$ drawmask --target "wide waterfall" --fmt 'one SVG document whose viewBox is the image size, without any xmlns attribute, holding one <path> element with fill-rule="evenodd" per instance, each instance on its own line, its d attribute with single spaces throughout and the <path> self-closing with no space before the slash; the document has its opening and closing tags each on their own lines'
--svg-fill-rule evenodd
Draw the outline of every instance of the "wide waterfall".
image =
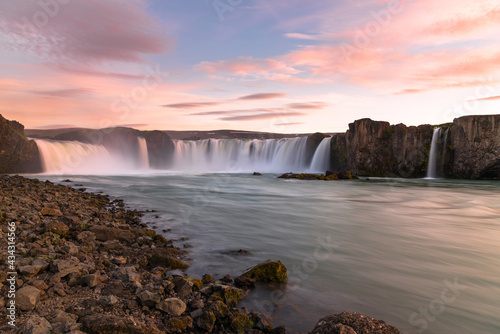
<svg viewBox="0 0 500 334">
<path fill-rule="evenodd" d="M 331 137 L 325 137 L 321 142 L 317 148 L 314 155 L 312 159 L 310 170 L 313 171 L 324 172 L 329 169 L 330 163 L 331 139 Z"/>
<path fill-rule="evenodd" d="M 448 130 L 444 131 L 444 135 L 441 128 L 435 128 L 433 132 L 429 157 L 427 173 L 427 178 L 432 179 L 442 177 L 444 176 L 444 162 L 447 148 Z"/>
<path fill-rule="evenodd" d="M 330 138 L 326 138 L 320 143 L 315 152 L 308 152 L 308 136 L 294 138 L 261 140 L 235 139 L 174 140 L 174 150 L 169 167 L 165 166 L 167 170 L 182 172 L 251 172 L 255 171 L 267 173 L 298 172 L 323 172 L 328 169 L 330 157 Z M 39 148 L 45 172 L 59 174 L 119 174 L 149 171 L 149 161 L 148 144 L 145 138 L 137 137 L 137 144 L 125 150 L 121 149 L 117 151 L 115 147 L 111 149 L 103 145 L 95 145 L 72 141 L 60 141 L 35 139 Z"/>
<path fill-rule="evenodd" d="M 175 140 L 175 154 L 172 169 L 182 171 L 200 171 L 221 172 L 219 171 L 242 172 L 256 171 L 263 172 L 277 172 L 300 171 L 308 170 L 309 166 L 306 157 L 306 146 L 308 137 L 299 137 L 288 139 L 248 140 L 232 139 L 209 139 L 194 141 L 189 141 Z"/>
</svg>

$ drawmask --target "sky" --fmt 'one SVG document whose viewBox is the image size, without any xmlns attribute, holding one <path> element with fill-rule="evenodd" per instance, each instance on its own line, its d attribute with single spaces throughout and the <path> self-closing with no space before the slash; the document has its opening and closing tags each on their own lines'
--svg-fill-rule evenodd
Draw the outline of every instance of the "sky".
<svg viewBox="0 0 500 334">
<path fill-rule="evenodd" d="M 411 125 L 444 123 L 465 115 L 500 114 L 500 0 L 490 0 L 235 0 L 5 0 L 0 2 L 0 114 L 9 119 L 15 119 L 31 129 L 70 127 L 103 128 L 113 126 L 128 126 L 143 130 L 205 130 L 228 129 L 287 133 L 342 132 L 356 119 L 367 118 Z"/>
</svg>

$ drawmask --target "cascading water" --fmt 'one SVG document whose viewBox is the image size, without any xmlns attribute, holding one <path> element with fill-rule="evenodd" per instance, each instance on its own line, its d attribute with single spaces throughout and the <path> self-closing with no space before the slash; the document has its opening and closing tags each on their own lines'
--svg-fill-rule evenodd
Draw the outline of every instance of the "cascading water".
<svg viewBox="0 0 500 334">
<path fill-rule="evenodd" d="M 307 146 L 308 136 L 294 138 L 258 140 L 222 139 L 209 139 L 194 141 L 188 141 L 178 140 L 174 141 L 175 147 L 171 170 L 182 172 L 249 172 L 254 171 L 274 173 L 289 172 L 302 172 L 311 170 L 324 172 L 328 168 L 330 145 L 330 138 L 325 138 L 318 147 L 310 164 L 308 158 Z M 149 157 L 146 139 L 137 137 L 137 149 L 111 151 L 102 145 L 94 145 L 73 141 L 59 141 L 35 139 L 39 148 L 45 172 L 56 174 L 115 174 L 132 173 L 149 169 Z"/>
<path fill-rule="evenodd" d="M 139 156 L 141 165 L 141 168 L 145 169 L 149 169 L 149 157 L 146 138 L 141 137 L 137 137 L 138 141 L 139 152 Z"/>
<path fill-rule="evenodd" d="M 183 171 L 208 171 L 212 172 L 225 171 L 242 172 L 251 171 L 274 172 L 302 171 L 307 170 L 306 157 L 306 152 L 307 136 L 288 139 L 250 140 L 228 139 L 208 139 L 196 141 L 185 141 L 179 140 L 175 141 L 175 153 L 173 169 Z"/>
<path fill-rule="evenodd" d="M 318 146 L 312 159 L 311 163 L 310 170 L 316 172 L 324 172 L 329 169 L 330 161 L 331 141 L 332 137 L 325 137 Z"/>
<path fill-rule="evenodd" d="M 36 141 L 40 154 L 43 167 L 45 173 L 56 174 L 117 174 L 134 172 L 137 168 L 139 164 L 136 156 L 126 156 L 109 150 L 102 145 L 98 145 L 88 144 L 76 141 L 58 141 L 38 139 L 33 139 Z"/>
<path fill-rule="evenodd" d="M 443 133 L 441 128 L 435 128 L 433 132 L 430 151 L 429 156 L 428 168 L 427 173 L 427 178 L 432 179 L 442 177 L 444 174 L 444 160 L 446 152 L 447 147 L 448 129 L 444 132 L 444 139 L 443 137 Z"/>
</svg>

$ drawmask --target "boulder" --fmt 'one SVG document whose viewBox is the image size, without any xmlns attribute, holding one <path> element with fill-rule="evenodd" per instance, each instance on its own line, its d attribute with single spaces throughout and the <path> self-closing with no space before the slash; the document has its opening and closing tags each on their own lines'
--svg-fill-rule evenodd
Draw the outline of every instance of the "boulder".
<svg viewBox="0 0 500 334">
<path fill-rule="evenodd" d="M 358 313 L 343 312 L 341 313 L 328 316 L 320 319 L 310 334 L 329 334 L 333 333 L 352 334 L 403 334 L 396 328 L 389 325 L 384 321 L 375 319 L 371 317 Z"/>
<path fill-rule="evenodd" d="M 213 329 L 215 324 L 216 318 L 213 312 L 209 311 L 204 311 L 196 320 L 196 324 L 200 329 L 209 333 L 211 333 Z"/>
<path fill-rule="evenodd" d="M 38 302 L 40 297 L 41 291 L 33 286 L 28 285 L 24 285 L 22 288 L 17 291 L 15 300 L 17 305 L 21 310 L 26 311 L 33 310 Z"/>
<path fill-rule="evenodd" d="M 156 308 L 159 309 L 164 312 L 175 317 L 182 315 L 185 311 L 186 309 L 186 305 L 181 299 L 175 298 L 169 298 L 161 302 L 156 305 Z"/>
<path fill-rule="evenodd" d="M 265 282 L 286 283 L 288 279 L 287 274 L 287 270 L 285 266 L 278 260 L 268 260 L 246 270 L 241 276 L 255 279 L 258 282 Z"/>
<path fill-rule="evenodd" d="M 67 236 L 70 229 L 67 225 L 61 222 L 57 221 L 53 222 L 49 222 L 45 224 L 45 232 L 51 232 L 59 235 L 63 237 Z M 43 208 L 42 210 L 42 214 L 44 215 L 48 215 L 49 214 L 44 214 L 44 209 L 51 210 L 55 210 L 59 212 L 59 215 L 62 215 L 60 211 L 56 209 L 47 208 Z"/>
<path fill-rule="evenodd" d="M 44 216 L 52 216 L 57 217 L 62 216 L 62 212 L 57 208 L 43 207 L 41 210 L 41 214 Z"/>
</svg>

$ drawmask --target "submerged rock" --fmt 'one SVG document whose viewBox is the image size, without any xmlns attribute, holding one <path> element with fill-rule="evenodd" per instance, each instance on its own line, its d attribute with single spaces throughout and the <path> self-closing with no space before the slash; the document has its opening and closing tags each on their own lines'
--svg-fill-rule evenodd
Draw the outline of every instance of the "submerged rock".
<svg viewBox="0 0 500 334">
<path fill-rule="evenodd" d="M 286 283 L 288 279 L 287 274 L 287 270 L 280 260 L 268 260 L 250 268 L 240 276 L 254 279 L 258 282 L 265 282 Z"/>
<path fill-rule="evenodd" d="M 396 328 L 389 325 L 386 322 L 358 313 L 343 312 L 339 314 L 330 315 L 319 320 L 315 327 L 309 334 L 403 334 Z"/>
</svg>

